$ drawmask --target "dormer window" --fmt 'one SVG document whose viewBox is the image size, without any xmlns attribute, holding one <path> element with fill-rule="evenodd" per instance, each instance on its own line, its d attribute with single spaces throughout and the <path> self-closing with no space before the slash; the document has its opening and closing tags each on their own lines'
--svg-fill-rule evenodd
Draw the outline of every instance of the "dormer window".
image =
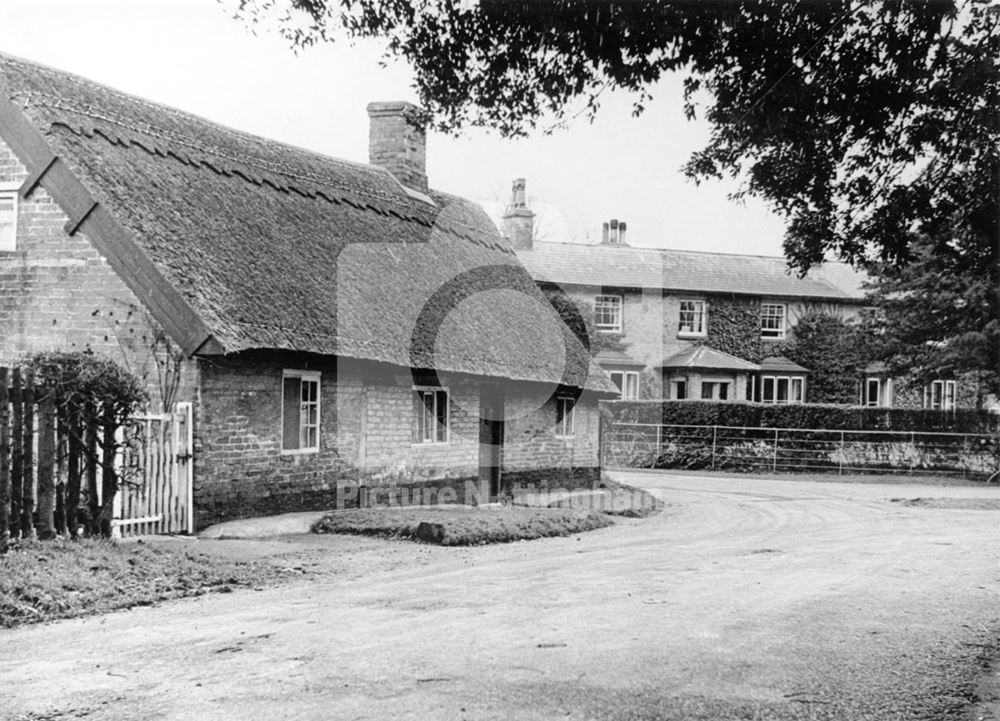
<svg viewBox="0 0 1000 721">
<path fill-rule="evenodd" d="M 17 247 L 16 237 L 17 233 L 17 202 L 18 196 L 16 190 L 5 190 L 0 187 L 0 251 L 15 251 Z"/>
</svg>

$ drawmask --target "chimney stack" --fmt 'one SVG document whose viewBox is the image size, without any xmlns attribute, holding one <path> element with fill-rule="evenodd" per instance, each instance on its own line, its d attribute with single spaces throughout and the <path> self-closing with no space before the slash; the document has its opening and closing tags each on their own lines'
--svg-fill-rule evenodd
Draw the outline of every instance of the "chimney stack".
<svg viewBox="0 0 1000 721">
<path fill-rule="evenodd" d="M 403 101 L 371 102 L 366 108 L 370 119 L 369 164 L 381 166 L 392 173 L 401 184 L 424 193 L 428 191 L 426 168 L 426 138 L 425 129 L 420 117 L 420 110 L 413 104 Z"/>
<path fill-rule="evenodd" d="M 511 242 L 515 250 L 531 250 L 533 246 L 533 228 L 535 215 L 527 206 L 525 188 L 526 184 L 523 178 L 513 180 L 511 199 L 505 211 L 501 221 L 501 234 Z"/>
<path fill-rule="evenodd" d="M 611 218 L 610 222 L 604 222 L 602 230 L 602 244 L 613 245 L 625 245 L 627 226 L 626 222 Z"/>
</svg>

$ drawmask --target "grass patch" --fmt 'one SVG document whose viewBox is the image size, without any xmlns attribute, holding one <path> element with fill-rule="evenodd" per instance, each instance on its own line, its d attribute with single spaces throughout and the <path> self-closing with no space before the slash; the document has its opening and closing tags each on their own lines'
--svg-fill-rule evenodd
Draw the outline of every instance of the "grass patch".
<svg viewBox="0 0 1000 721">
<path fill-rule="evenodd" d="M 556 536 L 564 536 L 609 526 L 614 522 L 602 514 L 581 510 L 554 508 L 441 506 L 432 508 L 375 508 L 338 511 L 326 515 L 312 527 L 314 533 L 358 534 L 424 541 L 452 546 L 510 542 Z"/>
<path fill-rule="evenodd" d="M 77 541 L 17 542 L 8 553 L 0 557 L 0 627 L 13 627 L 18 625 L 108 612 L 114 610 L 152 604 L 162 600 L 214 592 L 227 592 L 236 588 L 256 585 L 278 574 L 276 569 L 263 563 L 226 561 L 212 558 L 186 548 L 84 539 Z"/>
</svg>

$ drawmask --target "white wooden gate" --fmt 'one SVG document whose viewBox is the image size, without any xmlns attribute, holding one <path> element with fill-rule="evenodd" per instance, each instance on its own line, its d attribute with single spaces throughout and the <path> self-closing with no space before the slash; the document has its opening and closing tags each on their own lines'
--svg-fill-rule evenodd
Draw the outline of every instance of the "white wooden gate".
<svg viewBox="0 0 1000 721">
<path fill-rule="evenodd" d="M 138 466 L 137 481 L 121 488 L 115 499 L 113 527 L 115 537 L 157 534 L 194 533 L 193 502 L 193 469 L 192 456 L 193 408 L 191 403 L 176 403 L 173 413 L 139 416 L 140 450 L 122 462 Z"/>
</svg>

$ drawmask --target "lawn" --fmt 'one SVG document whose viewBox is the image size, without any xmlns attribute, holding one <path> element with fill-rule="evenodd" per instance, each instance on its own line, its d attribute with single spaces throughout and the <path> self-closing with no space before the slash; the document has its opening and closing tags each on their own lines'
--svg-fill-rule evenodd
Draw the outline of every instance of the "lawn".
<svg viewBox="0 0 1000 721">
<path fill-rule="evenodd" d="M 84 539 L 77 541 L 18 542 L 0 560 L 0 627 L 13 627 L 18 625 L 107 612 L 113 610 L 153 604 L 162 600 L 214 592 L 227 592 L 239 587 L 255 586 L 278 575 L 277 569 L 260 562 L 225 561 L 194 552 L 178 542 L 178 547 Z"/>
<path fill-rule="evenodd" d="M 513 506 L 472 506 L 455 506 L 376 508 L 336 511 L 326 515 L 312 527 L 315 533 L 361 534 L 392 538 L 419 540 L 451 546 L 509 542 L 575 534 L 612 525 L 613 521 L 604 514 L 568 508 L 533 508 Z"/>
</svg>

